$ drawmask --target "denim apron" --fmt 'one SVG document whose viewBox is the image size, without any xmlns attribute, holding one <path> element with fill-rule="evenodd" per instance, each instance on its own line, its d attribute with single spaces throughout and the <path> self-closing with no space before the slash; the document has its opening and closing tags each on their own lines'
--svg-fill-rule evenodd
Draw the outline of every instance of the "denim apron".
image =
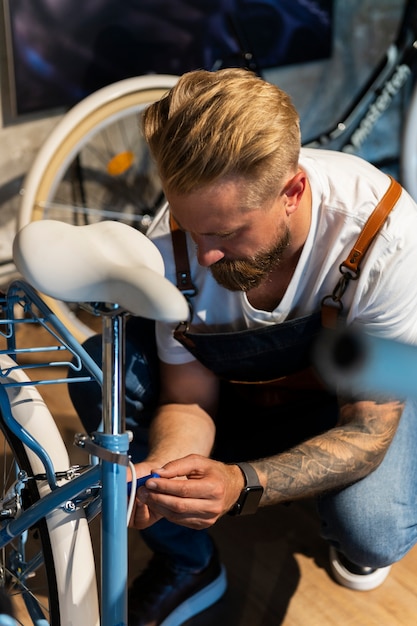
<svg viewBox="0 0 417 626">
<path fill-rule="evenodd" d="M 311 349 L 321 330 L 321 313 L 317 312 L 311 315 L 274 325 L 234 332 L 195 334 L 180 326 L 175 333 L 175 338 L 195 356 L 200 362 L 220 379 L 221 385 L 219 408 L 216 420 L 218 437 L 214 455 L 225 461 L 239 460 L 274 454 L 287 449 L 305 439 L 334 426 L 338 415 L 337 402 L 334 394 L 325 388 L 311 366 Z"/>
<path fill-rule="evenodd" d="M 186 348 L 206 367 L 221 379 L 243 384 L 267 383 L 272 384 L 286 377 L 306 369 L 310 364 L 311 347 L 321 328 L 321 313 L 314 314 L 274 325 L 263 326 L 259 328 L 225 333 L 206 333 L 202 334 L 192 333 L 180 324 L 174 334 L 175 338 Z"/>
</svg>

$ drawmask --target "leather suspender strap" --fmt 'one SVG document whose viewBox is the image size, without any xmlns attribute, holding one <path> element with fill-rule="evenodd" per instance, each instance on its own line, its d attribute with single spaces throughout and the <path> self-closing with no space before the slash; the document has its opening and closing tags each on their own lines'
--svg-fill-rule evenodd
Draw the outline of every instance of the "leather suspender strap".
<svg viewBox="0 0 417 626">
<path fill-rule="evenodd" d="M 353 272 L 358 272 L 360 263 L 374 238 L 379 231 L 385 221 L 387 216 L 398 200 L 402 191 L 402 187 L 390 176 L 391 181 L 388 189 L 368 219 L 356 242 L 349 255 L 342 265 Z"/>
<path fill-rule="evenodd" d="M 176 280 L 178 289 L 186 296 L 191 296 L 195 295 L 197 290 L 192 281 L 188 255 L 186 236 L 185 232 L 181 230 L 171 214 L 170 215 L 170 225 L 173 248 L 174 257 L 176 268 Z"/>
<path fill-rule="evenodd" d="M 342 275 L 331 295 L 326 296 L 322 301 L 322 326 L 330 328 L 334 328 L 337 323 L 339 313 L 343 310 L 343 305 L 341 299 L 350 281 L 358 279 L 360 271 L 360 264 L 369 247 L 385 221 L 388 215 L 398 200 L 402 192 L 402 186 L 390 176 L 390 184 L 388 189 L 368 219 L 353 247 L 348 256 L 341 264 L 339 268 Z"/>
</svg>

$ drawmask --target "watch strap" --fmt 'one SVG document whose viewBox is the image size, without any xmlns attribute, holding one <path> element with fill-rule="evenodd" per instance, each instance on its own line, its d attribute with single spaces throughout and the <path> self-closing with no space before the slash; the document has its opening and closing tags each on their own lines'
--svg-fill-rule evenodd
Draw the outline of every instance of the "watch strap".
<svg viewBox="0 0 417 626">
<path fill-rule="evenodd" d="M 260 482 L 257 474 L 253 466 L 246 462 L 234 463 L 239 467 L 243 474 L 245 479 L 245 485 L 240 494 L 238 499 L 232 508 L 228 512 L 229 515 L 233 516 L 249 514 L 254 514 L 256 511 L 263 493 L 263 488 Z"/>
<path fill-rule="evenodd" d="M 245 480 L 245 487 L 261 486 L 258 476 L 255 470 L 251 464 L 247 462 L 239 462 L 235 463 L 241 470 L 244 476 Z"/>
</svg>

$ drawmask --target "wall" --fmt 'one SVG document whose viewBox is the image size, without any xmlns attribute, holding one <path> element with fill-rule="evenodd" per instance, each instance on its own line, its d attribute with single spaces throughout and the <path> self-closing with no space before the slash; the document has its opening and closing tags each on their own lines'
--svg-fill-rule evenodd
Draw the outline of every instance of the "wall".
<svg viewBox="0 0 417 626">
<path fill-rule="evenodd" d="M 301 114 L 303 136 L 304 140 L 325 130 L 343 111 L 348 99 L 366 79 L 374 65 L 383 53 L 388 43 L 393 40 L 403 4 L 402 0 L 334 0 L 334 51 L 331 59 L 323 61 L 270 70 L 265 73 L 265 77 L 290 93 Z M 0 120 L 0 282 L 6 283 L 15 272 L 11 262 L 11 246 L 15 230 L 15 216 L 19 206 L 19 192 L 26 174 L 41 143 L 60 118 L 62 111 L 12 120 L 8 106 L 9 98 L 7 82 L 7 62 L 3 31 L 3 0 L 0 0 L 0 87 L 2 114 Z M 380 156 L 398 155 L 399 145 L 400 109 L 398 105 L 375 128 L 362 155 L 370 159 Z"/>
</svg>

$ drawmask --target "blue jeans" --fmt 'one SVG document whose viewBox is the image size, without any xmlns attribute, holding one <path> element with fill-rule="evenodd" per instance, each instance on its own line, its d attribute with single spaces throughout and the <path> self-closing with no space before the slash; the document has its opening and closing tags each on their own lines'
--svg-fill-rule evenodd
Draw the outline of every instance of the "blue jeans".
<svg viewBox="0 0 417 626">
<path fill-rule="evenodd" d="M 318 504 L 319 511 L 322 522 L 321 532 L 322 536 L 342 551 L 350 560 L 359 565 L 378 568 L 389 565 L 401 559 L 417 543 L 417 400 L 409 400 L 406 405 L 396 434 L 381 465 L 367 477 L 335 494 L 320 498 Z"/>
<path fill-rule="evenodd" d="M 340 491 L 318 498 L 318 508 L 322 523 L 321 535 L 359 565 L 381 567 L 399 560 L 417 542 L 417 401 L 406 406 L 395 438 L 379 468 L 361 481 Z M 309 405 L 309 412 L 295 410 L 292 406 L 256 410 L 256 420 L 246 401 L 232 396 L 226 385 L 221 401 L 217 424 L 218 437 L 214 453 L 214 457 L 227 462 L 264 457 L 286 450 L 306 439 L 335 426 L 337 416 L 333 403 Z M 134 461 L 138 462 L 146 456 L 148 427 L 158 394 L 158 377 L 156 353 L 151 322 L 134 318 L 128 322 L 125 371 L 127 428 L 133 431 L 134 437 L 130 452 Z M 207 531 L 189 529 L 163 520 L 140 533 L 152 551 L 169 555 L 179 568 L 198 571 L 208 564 L 213 550 L 212 541 Z M 92 433 L 101 420 L 101 392 L 98 385 L 89 384 L 69 384 L 70 397 L 87 431 Z M 101 336 L 89 338 L 84 346 L 97 362 L 101 363 Z M 277 436 L 277 418 L 281 431 Z"/>
</svg>

